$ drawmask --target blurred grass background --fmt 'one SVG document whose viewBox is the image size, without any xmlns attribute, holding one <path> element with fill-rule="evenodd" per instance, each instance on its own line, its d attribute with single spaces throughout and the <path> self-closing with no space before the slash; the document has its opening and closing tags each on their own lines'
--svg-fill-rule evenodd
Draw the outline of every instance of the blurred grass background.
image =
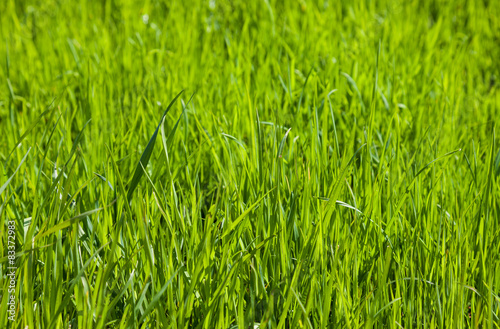
<svg viewBox="0 0 500 329">
<path fill-rule="evenodd" d="M 499 328 L 500 308 L 500 213 L 500 143 L 494 129 L 499 117 L 500 2 L 496 1 L 178 1 L 5 1 L 0 4 L 0 133 L 1 219 L 17 221 L 17 253 L 16 322 L 7 320 L 7 231 L 2 227 L 0 326 L 16 328 L 127 328 L 131 327 L 266 328 L 402 328 Z M 138 163 L 158 126 L 158 137 L 149 162 Z M 162 120 L 162 112 L 182 89 L 183 93 Z M 133 178 L 138 169 L 143 175 L 137 187 Z"/>
</svg>

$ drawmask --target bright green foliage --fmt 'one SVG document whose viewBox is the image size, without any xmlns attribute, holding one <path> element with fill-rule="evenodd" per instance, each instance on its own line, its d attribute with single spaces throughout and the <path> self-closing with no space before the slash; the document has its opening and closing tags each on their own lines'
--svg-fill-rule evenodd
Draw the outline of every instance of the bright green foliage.
<svg viewBox="0 0 500 329">
<path fill-rule="evenodd" d="M 495 0 L 347 1 L 210 0 L 204 1 L 61 0 L 55 1 L 4 0 L 0 2 L 0 251 L 0 328 L 36 328 L 490 328 L 500 328 L 500 67 L 500 2 Z M 17 261 L 15 322 L 8 320 L 7 220 L 16 220 Z M 183 89 L 182 93 L 162 119 L 163 112 Z"/>
</svg>

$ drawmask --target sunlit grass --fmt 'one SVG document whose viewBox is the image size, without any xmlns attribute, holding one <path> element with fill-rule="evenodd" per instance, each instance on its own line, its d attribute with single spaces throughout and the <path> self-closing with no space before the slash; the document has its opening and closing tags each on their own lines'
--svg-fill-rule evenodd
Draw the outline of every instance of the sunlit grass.
<svg viewBox="0 0 500 329">
<path fill-rule="evenodd" d="M 500 142 L 499 137 L 500 1 L 389 1 L 340 3 L 327 1 L 110 1 L 7 1 L 0 2 L 0 152 L 1 282 L 0 327 L 23 328 L 403 328 L 500 328 Z M 8 320 L 8 220 L 16 221 L 16 321 Z"/>
</svg>

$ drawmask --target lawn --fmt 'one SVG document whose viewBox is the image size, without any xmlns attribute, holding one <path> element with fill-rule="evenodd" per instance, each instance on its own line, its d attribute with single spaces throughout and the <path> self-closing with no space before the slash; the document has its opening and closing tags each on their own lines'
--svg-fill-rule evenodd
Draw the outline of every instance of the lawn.
<svg viewBox="0 0 500 329">
<path fill-rule="evenodd" d="M 8 328 L 404 328 L 500 328 L 500 0 L 407 1 L 213 0 L 158 1 L 106 0 L 2 0 L 0 4 L 0 328 Z"/>
</svg>

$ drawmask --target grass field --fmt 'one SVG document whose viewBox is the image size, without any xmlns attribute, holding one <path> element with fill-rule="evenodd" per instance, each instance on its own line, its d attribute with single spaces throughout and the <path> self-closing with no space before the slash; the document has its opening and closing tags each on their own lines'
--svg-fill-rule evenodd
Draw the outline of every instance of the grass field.
<svg viewBox="0 0 500 329">
<path fill-rule="evenodd" d="M 0 2 L 0 251 L 0 328 L 497 328 L 500 324 L 500 1 L 313 1 L 305 0 L 207 1 L 57 0 L 43 1 L 5 0 Z"/>
</svg>

